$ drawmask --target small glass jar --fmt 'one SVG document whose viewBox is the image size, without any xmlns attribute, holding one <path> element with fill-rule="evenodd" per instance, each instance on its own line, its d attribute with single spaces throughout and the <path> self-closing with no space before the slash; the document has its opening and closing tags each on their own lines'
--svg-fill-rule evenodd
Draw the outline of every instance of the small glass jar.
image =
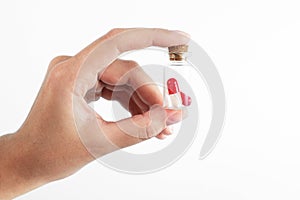
<svg viewBox="0 0 300 200">
<path fill-rule="evenodd" d="M 164 107 L 175 110 L 184 108 L 190 105 L 192 100 L 190 96 L 184 91 L 185 85 L 184 87 L 185 82 L 180 78 L 183 77 L 187 80 L 189 79 L 191 71 L 191 66 L 187 63 L 186 59 L 188 55 L 188 45 L 179 45 L 177 46 L 172 46 L 168 48 L 169 52 L 169 65 L 165 67 L 163 72 L 163 76 L 164 92 L 163 90 L 164 98 Z"/>
</svg>

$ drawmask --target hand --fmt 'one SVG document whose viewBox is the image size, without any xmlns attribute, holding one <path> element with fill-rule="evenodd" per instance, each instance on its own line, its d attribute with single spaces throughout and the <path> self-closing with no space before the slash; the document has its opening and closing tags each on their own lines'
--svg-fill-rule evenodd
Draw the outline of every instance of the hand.
<svg viewBox="0 0 300 200">
<path fill-rule="evenodd" d="M 116 59 L 122 52 L 153 46 L 164 47 L 188 43 L 189 39 L 184 33 L 177 31 L 170 31 L 162 29 L 149 29 L 138 28 L 134 29 L 114 29 L 90 45 L 74 56 L 59 56 L 51 61 L 46 77 L 34 104 L 26 120 L 16 134 L 9 135 L 0 141 L 0 156 L 5 155 L 6 150 L 12 154 L 5 158 L 4 163 L 14 169 L 0 167 L 0 193 L 9 191 L 12 197 L 54 180 L 68 176 L 96 158 L 118 149 L 132 145 L 152 137 L 163 138 L 170 133 L 166 125 L 180 121 L 182 113 L 168 111 L 162 108 L 162 97 L 156 86 L 148 83 L 152 81 L 135 62 Z M 133 117 L 116 122 L 108 122 L 104 120 L 92 109 L 87 104 L 101 98 L 117 100 L 131 113 Z M 8 181 L 5 177 L 10 177 Z"/>
</svg>

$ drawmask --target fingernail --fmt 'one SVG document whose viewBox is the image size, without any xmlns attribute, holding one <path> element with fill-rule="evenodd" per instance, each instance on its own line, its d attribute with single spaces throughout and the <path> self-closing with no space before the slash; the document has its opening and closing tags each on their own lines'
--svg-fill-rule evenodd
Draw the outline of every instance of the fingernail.
<svg viewBox="0 0 300 200">
<path fill-rule="evenodd" d="M 172 133 L 171 129 L 172 128 L 168 127 L 164 130 L 164 134 L 169 135 L 173 134 Z"/>
<path fill-rule="evenodd" d="M 187 33 L 179 30 L 172 30 L 175 32 L 185 36 L 186 37 L 190 38 L 191 37 L 190 34 Z"/>
<path fill-rule="evenodd" d="M 168 129 L 171 135 L 174 131 L 174 130 L 173 126 L 168 126 Z"/>
<path fill-rule="evenodd" d="M 167 138 L 167 135 L 163 134 L 161 138 L 162 140 Z"/>
</svg>

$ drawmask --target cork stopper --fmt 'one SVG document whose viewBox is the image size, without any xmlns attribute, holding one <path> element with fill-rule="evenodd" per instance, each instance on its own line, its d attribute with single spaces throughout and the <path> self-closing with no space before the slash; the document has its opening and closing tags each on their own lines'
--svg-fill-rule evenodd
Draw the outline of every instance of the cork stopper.
<svg viewBox="0 0 300 200">
<path fill-rule="evenodd" d="M 185 54 L 188 50 L 188 45 L 176 45 L 178 46 L 174 46 L 168 47 L 169 53 L 169 57 L 170 61 L 180 61 L 184 60 L 184 52 Z"/>
</svg>

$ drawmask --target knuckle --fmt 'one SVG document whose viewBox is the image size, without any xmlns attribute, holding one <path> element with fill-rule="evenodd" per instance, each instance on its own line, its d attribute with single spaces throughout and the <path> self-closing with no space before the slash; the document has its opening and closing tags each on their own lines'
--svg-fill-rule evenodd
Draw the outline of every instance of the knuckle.
<svg viewBox="0 0 300 200">
<path fill-rule="evenodd" d="M 157 135 L 157 130 L 155 130 L 153 126 L 147 126 L 146 131 L 147 138 L 151 138 Z"/>
<path fill-rule="evenodd" d="M 124 65 L 127 69 L 132 70 L 130 69 L 135 69 L 140 66 L 139 65 L 136 61 L 131 60 L 127 60 L 124 62 Z"/>
<path fill-rule="evenodd" d="M 146 129 L 147 135 L 150 138 L 156 136 L 162 131 L 164 127 L 162 121 L 160 121 L 160 120 L 156 118 L 156 119 L 152 117 L 150 117 L 150 121 Z"/>
<path fill-rule="evenodd" d="M 73 74 L 74 74 L 71 70 L 73 60 L 72 62 L 69 58 L 70 57 L 57 56 L 59 57 L 55 57 L 50 63 L 47 74 L 47 80 L 46 82 L 51 86 L 61 86 L 62 82 L 66 83 L 70 83 L 72 82 Z M 51 64 L 52 62 L 52 66 Z"/>
<path fill-rule="evenodd" d="M 54 82 L 54 83 L 62 79 L 66 73 L 65 72 L 64 68 L 60 67 L 55 67 L 54 69 L 53 67 L 49 73 L 49 79 L 52 81 L 50 82 Z"/>
<path fill-rule="evenodd" d="M 69 59 L 70 58 L 72 57 L 69 56 L 57 56 L 51 60 L 49 66 L 49 67 L 53 67 L 58 64 Z"/>
<path fill-rule="evenodd" d="M 151 138 L 154 134 L 153 130 L 151 126 L 151 121 L 149 121 L 149 117 L 148 116 L 143 114 L 144 115 L 136 115 L 132 117 L 132 118 L 134 122 L 133 126 L 135 126 L 138 131 L 137 136 L 137 137 L 145 139 Z"/>
<path fill-rule="evenodd" d="M 146 128 L 151 126 L 151 120 L 149 116 L 149 113 L 143 113 L 145 114 L 134 115 L 132 118 L 133 120 L 139 127 Z"/>
</svg>

